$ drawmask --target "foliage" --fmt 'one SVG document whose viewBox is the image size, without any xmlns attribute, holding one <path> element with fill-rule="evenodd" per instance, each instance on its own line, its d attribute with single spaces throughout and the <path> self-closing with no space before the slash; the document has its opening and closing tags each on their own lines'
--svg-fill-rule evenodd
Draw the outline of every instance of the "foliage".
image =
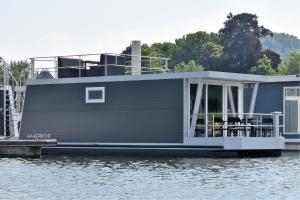
<svg viewBox="0 0 300 200">
<path fill-rule="evenodd" d="M 9 65 L 9 70 L 11 73 L 11 74 L 15 80 L 15 81 L 19 82 L 16 84 L 25 85 L 26 83 L 26 81 L 28 77 L 28 72 L 29 62 L 25 60 L 21 60 L 19 61 L 11 61 Z"/>
<path fill-rule="evenodd" d="M 169 42 L 165 42 L 163 43 L 156 43 L 152 44 L 150 48 L 154 50 L 154 51 L 158 53 L 158 55 L 163 56 L 161 57 L 169 58 L 173 57 L 174 54 L 177 49 L 177 45 L 173 43 Z"/>
<path fill-rule="evenodd" d="M 192 60 L 191 59 L 188 63 L 182 62 L 176 65 L 174 69 L 175 72 L 187 72 L 198 71 L 202 71 L 204 70 L 203 66 L 199 65 L 196 61 Z"/>
<path fill-rule="evenodd" d="M 273 69 L 277 69 L 278 66 L 282 61 L 279 54 L 269 49 L 266 49 L 262 51 L 262 54 L 266 56 L 267 58 L 271 60 L 271 65 Z"/>
<path fill-rule="evenodd" d="M 178 46 L 175 52 L 174 59 L 175 64 L 182 62 L 187 62 L 193 60 L 200 64 L 204 66 L 208 69 L 216 66 L 212 66 L 218 64 L 218 61 L 223 53 L 223 48 L 221 45 L 217 45 L 220 39 L 218 35 L 214 33 L 208 33 L 201 31 L 189 34 L 188 34 L 180 38 L 175 40 L 175 44 Z"/>
<path fill-rule="evenodd" d="M 291 54 L 288 59 L 286 63 L 287 69 L 287 74 L 300 74 L 300 51 L 296 51 L 292 53 Z"/>
<path fill-rule="evenodd" d="M 220 29 L 219 33 L 221 37 L 221 43 L 224 47 L 224 56 L 223 65 L 227 68 L 225 71 L 237 72 L 246 73 L 255 65 L 257 61 L 261 56 L 261 52 L 262 48 L 259 39 L 266 36 L 272 36 L 272 32 L 262 26 L 258 26 L 257 16 L 252 14 L 244 13 L 232 16 L 231 12 L 227 17 L 227 19 L 224 24 L 224 28 Z"/>
<path fill-rule="evenodd" d="M 261 38 L 261 43 L 263 48 L 266 49 L 270 49 L 276 52 L 281 55 L 281 58 L 286 61 L 291 53 L 294 51 L 300 50 L 300 39 L 299 39 L 295 36 L 283 33 L 273 33 L 273 37 L 267 37 Z"/>
<path fill-rule="evenodd" d="M 287 69 L 287 64 L 286 66 L 285 62 L 283 62 L 279 64 L 277 68 L 277 74 L 280 75 L 286 75 L 288 70 Z"/>
<path fill-rule="evenodd" d="M 250 71 L 250 73 L 254 74 L 263 75 L 275 75 L 276 73 L 276 71 L 272 68 L 271 61 L 265 54 L 262 58 L 257 61 L 257 66 L 252 67 Z"/>
<path fill-rule="evenodd" d="M 298 54 L 294 53 L 286 63 L 281 61 L 282 51 L 300 48 L 300 40 L 293 36 L 285 34 L 274 34 L 274 38 L 272 38 L 273 33 L 270 30 L 258 25 L 258 18 L 255 14 L 244 13 L 233 15 L 229 13 L 223 27 L 218 34 L 214 33 L 209 33 L 202 31 L 188 34 L 176 39 L 174 43 L 170 42 L 154 43 L 150 46 L 146 44 L 142 44 L 142 56 L 165 57 L 172 58 L 169 62 L 169 68 L 173 71 L 193 71 L 194 67 L 182 67 L 192 63 L 200 66 L 204 70 L 246 73 L 267 74 L 272 75 L 276 73 L 283 74 L 292 74 L 299 73 Z M 164 62 L 156 61 L 151 63 L 152 67 L 163 68 Z M 131 49 L 129 45 L 122 53 L 127 54 L 131 54 Z M 142 60 L 142 66 L 149 67 L 149 62 Z M 261 40 L 265 49 L 262 49 Z M 282 44 L 282 49 L 279 48 Z"/>
<path fill-rule="evenodd" d="M 7 65 L 5 61 L 0 56 L 0 69 L 1 77 L 3 74 L 3 70 L 5 66 L 7 71 L 6 71 L 10 78 L 10 81 L 13 81 L 13 84 L 21 85 L 25 85 L 26 81 L 28 77 L 28 71 L 29 63 L 25 60 L 16 61 L 12 61 Z M 1 85 L 3 85 L 3 78 L 2 76 L 0 82 Z"/>
</svg>

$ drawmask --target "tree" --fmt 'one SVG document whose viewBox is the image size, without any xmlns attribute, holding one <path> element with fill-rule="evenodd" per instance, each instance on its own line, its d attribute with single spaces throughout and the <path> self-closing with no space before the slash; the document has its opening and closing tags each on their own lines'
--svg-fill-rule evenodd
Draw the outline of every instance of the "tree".
<svg viewBox="0 0 300 200">
<path fill-rule="evenodd" d="M 279 54 L 269 49 L 266 49 L 262 51 L 263 55 L 267 56 L 267 58 L 271 60 L 271 64 L 273 69 L 277 69 L 278 66 L 282 61 Z"/>
<path fill-rule="evenodd" d="M 173 57 L 175 50 L 176 52 L 177 46 L 177 45 L 173 43 L 169 42 L 165 42 L 163 43 L 154 43 L 149 47 L 152 49 L 156 52 L 161 56 L 166 58 L 170 58 Z"/>
<path fill-rule="evenodd" d="M 288 71 L 287 66 L 284 62 L 283 62 L 279 64 L 277 68 L 277 71 L 278 75 L 286 75 Z"/>
<path fill-rule="evenodd" d="M 10 81 L 13 81 L 14 84 L 21 85 L 25 85 L 28 77 L 28 72 L 29 62 L 25 60 L 15 61 L 11 61 L 8 65 L 4 60 L 4 59 L 0 57 L 0 72 L 2 76 L 4 67 L 6 71 L 10 78 Z M 4 82 L 3 77 L 0 80 L 0 84 L 2 84 L 2 86 Z"/>
<path fill-rule="evenodd" d="M 199 65 L 196 61 L 192 60 L 191 59 L 188 63 L 182 62 L 176 65 L 174 69 L 175 72 L 187 72 L 198 71 L 202 71 L 204 70 L 203 66 Z"/>
<path fill-rule="evenodd" d="M 25 85 L 29 74 L 28 71 L 29 65 L 30 65 L 28 61 L 24 60 L 19 60 L 21 61 L 11 61 L 9 65 L 9 70 L 11 73 L 11 74 L 17 83 L 15 84 L 24 85 Z"/>
<path fill-rule="evenodd" d="M 271 61 L 265 54 L 262 58 L 257 61 L 257 66 L 252 67 L 250 71 L 250 73 L 254 74 L 263 75 L 275 75 L 276 73 L 276 71 L 272 68 L 271 63 Z"/>
<path fill-rule="evenodd" d="M 175 64 L 182 62 L 188 62 L 191 60 L 193 60 L 207 68 L 216 67 L 212 65 L 218 64 L 217 60 L 223 53 L 223 47 L 220 45 L 218 43 L 220 39 L 218 35 L 214 33 L 210 33 L 199 31 L 199 32 L 188 34 L 181 38 L 174 40 L 177 47 L 173 57 Z"/>
<path fill-rule="evenodd" d="M 291 54 L 288 59 L 286 63 L 287 67 L 287 74 L 300 74 L 300 51 L 296 51 L 292 53 Z"/>
<path fill-rule="evenodd" d="M 262 47 L 259 39 L 266 36 L 272 36 L 272 32 L 270 30 L 258 25 L 258 18 L 256 15 L 245 13 L 239 14 L 233 16 L 230 12 L 224 24 L 224 28 L 220 29 L 219 33 L 221 38 L 220 44 L 224 46 L 224 53 L 223 64 L 227 69 L 224 71 L 238 72 L 243 73 L 247 73 L 256 63 L 259 58 L 261 58 L 261 53 Z"/>
</svg>

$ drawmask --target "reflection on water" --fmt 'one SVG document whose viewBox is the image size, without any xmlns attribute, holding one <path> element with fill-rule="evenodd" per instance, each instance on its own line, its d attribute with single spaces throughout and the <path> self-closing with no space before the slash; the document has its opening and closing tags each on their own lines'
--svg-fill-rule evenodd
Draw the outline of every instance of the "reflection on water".
<svg viewBox="0 0 300 200">
<path fill-rule="evenodd" d="M 171 158 L 111 157 L 45 157 L 41 159 L 12 159 L 4 158 L 0 159 L 0 199 L 208 199 L 300 199 L 300 154 L 296 152 L 285 152 L 282 157 L 262 158 L 224 159 L 192 158 Z"/>
</svg>

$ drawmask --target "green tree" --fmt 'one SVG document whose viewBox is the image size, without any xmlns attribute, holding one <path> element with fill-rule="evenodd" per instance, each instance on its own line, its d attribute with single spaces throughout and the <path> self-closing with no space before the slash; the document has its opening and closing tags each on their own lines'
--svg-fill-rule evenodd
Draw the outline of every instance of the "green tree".
<svg viewBox="0 0 300 200">
<path fill-rule="evenodd" d="M 149 47 L 152 49 L 156 52 L 161 56 L 164 57 L 169 58 L 173 57 L 174 53 L 178 47 L 177 46 L 176 44 L 169 42 L 166 42 L 162 43 L 154 43 Z"/>
<path fill-rule="evenodd" d="M 15 61 L 11 61 L 8 65 L 4 60 L 4 59 L 0 57 L 0 71 L 1 75 L 0 84 L 3 84 L 3 71 L 5 67 L 5 69 L 7 74 L 10 78 L 10 82 L 11 84 L 24 85 L 26 84 L 26 81 L 28 77 L 28 74 L 29 62 L 25 60 Z"/>
<path fill-rule="evenodd" d="M 224 24 L 224 28 L 220 29 L 219 33 L 221 37 L 221 41 L 220 43 L 224 48 L 224 52 L 223 65 L 227 68 L 223 71 L 230 71 L 234 72 L 247 73 L 251 68 L 251 67 L 255 66 L 258 59 L 261 58 L 261 53 L 262 47 L 259 39 L 266 36 L 272 36 L 272 32 L 270 30 L 258 25 L 258 17 L 255 15 L 247 13 L 237 14 L 239 15 L 233 15 L 230 13 L 227 17 L 227 19 Z"/>
<path fill-rule="evenodd" d="M 183 62 L 180 63 L 175 66 L 174 71 L 177 72 L 187 72 L 198 71 L 202 71 L 204 70 L 203 66 L 199 65 L 196 61 L 192 60 L 188 61 L 187 63 Z"/>
<path fill-rule="evenodd" d="M 272 68 L 271 61 L 265 54 L 262 58 L 257 61 L 257 66 L 252 67 L 250 71 L 250 73 L 254 74 L 263 75 L 275 75 L 276 73 L 276 71 Z"/>
<path fill-rule="evenodd" d="M 300 74 L 300 51 L 296 51 L 292 53 L 291 54 L 288 59 L 286 63 L 287 69 L 287 74 Z"/>
<path fill-rule="evenodd" d="M 209 69 L 216 66 L 212 66 L 218 64 L 217 60 L 223 53 L 223 47 L 217 44 L 220 39 L 218 35 L 214 33 L 210 33 L 199 31 L 199 32 L 188 34 L 181 38 L 174 40 L 177 47 L 173 57 L 175 65 L 181 62 L 189 62 L 190 60 L 194 60 L 198 63 Z"/>
<path fill-rule="evenodd" d="M 288 73 L 287 64 L 286 66 L 285 62 L 283 62 L 279 64 L 277 68 L 277 74 L 280 75 L 284 75 L 288 74 L 287 71 Z"/>
</svg>

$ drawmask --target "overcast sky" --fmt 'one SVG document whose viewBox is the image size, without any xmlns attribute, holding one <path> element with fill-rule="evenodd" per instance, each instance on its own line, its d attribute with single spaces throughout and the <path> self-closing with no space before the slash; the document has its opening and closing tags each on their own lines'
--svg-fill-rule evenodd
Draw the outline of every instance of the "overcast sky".
<svg viewBox="0 0 300 200">
<path fill-rule="evenodd" d="M 300 0 L 118 0 L 13 0 L 0 0 L 0 18 L 1 22 L 0 41 L 0 55 L 7 60 L 14 59 L 25 59 L 30 57 L 39 56 L 90 53 L 111 52 L 118 53 L 133 40 L 140 40 L 144 43 L 162 42 L 167 41 L 171 42 L 185 34 L 198 31 L 216 32 L 222 27 L 228 13 L 236 14 L 246 12 L 257 14 L 259 18 L 259 23 L 275 32 L 285 32 L 300 37 Z"/>
</svg>

